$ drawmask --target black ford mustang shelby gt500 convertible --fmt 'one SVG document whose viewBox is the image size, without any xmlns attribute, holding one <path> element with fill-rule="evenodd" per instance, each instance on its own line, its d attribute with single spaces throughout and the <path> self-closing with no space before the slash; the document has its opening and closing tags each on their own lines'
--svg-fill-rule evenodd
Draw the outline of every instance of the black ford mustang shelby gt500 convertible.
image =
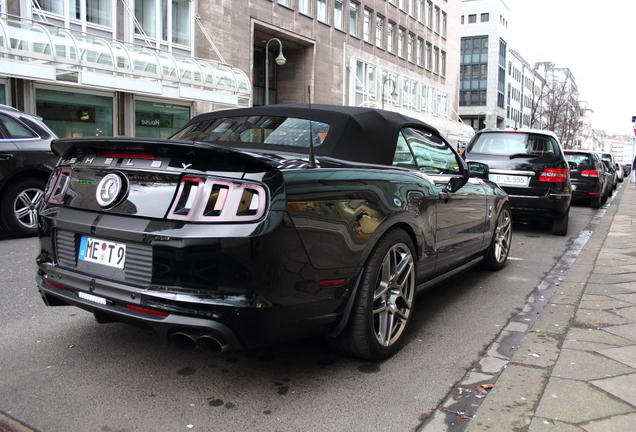
<svg viewBox="0 0 636 432">
<path fill-rule="evenodd" d="M 463 160 L 432 126 L 396 113 L 365 108 L 318 105 L 279 105 L 214 112 L 197 116 L 170 139 L 100 138 L 58 139 L 51 146 L 62 159 L 49 180 L 38 218 L 41 249 L 38 259 L 37 284 L 48 306 L 73 305 L 92 312 L 99 323 L 118 321 L 147 326 L 178 346 L 217 353 L 226 349 L 247 349 L 323 333 L 342 352 L 368 359 L 384 359 L 396 350 L 414 310 L 417 292 L 480 263 L 495 271 L 505 266 L 511 242 L 511 217 L 507 195 L 488 179 L 488 166 Z"/>
</svg>

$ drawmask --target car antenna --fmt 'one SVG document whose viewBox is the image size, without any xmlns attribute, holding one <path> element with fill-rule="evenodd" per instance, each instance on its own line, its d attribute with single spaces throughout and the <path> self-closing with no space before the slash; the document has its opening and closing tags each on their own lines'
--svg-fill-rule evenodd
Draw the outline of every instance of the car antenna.
<svg viewBox="0 0 636 432">
<path fill-rule="evenodd" d="M 311 168 L 316 168 L 316 164 L 314 152 L 313 134 L 311 108 L 311 95 L 310 86 L 308 86 L 308 90 L 309 112 L 309 126 L 310 132 L 309 141 L 309 164 Z"/>
</svg>

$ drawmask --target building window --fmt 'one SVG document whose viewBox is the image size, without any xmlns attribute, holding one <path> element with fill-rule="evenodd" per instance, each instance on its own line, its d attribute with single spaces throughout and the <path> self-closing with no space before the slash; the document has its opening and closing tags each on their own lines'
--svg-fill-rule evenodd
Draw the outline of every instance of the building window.
<svg viewBox="0 0 636 432">
<path fill-rule="evenodd" d="M 370 10 L 365 8 L 364 10 L 363 23 L 363 40 L 366 42 L 371 43 L 371 27 L 372 11 Z"/>
<path fill-rule="evenodd" d="M 481 16 L 481 22 L 489 22 L 489 13 L 482 13 Z"/>
<path fill-rule="evenodd" d="M 432 44 L 428 43 L 426 43 L 425 52 L 425 67 L 427 70 L 431 70 L 433 61 L 432 60 L 432 53 L 433 49 L 432 48 Z"/>
<path fill-rule="evenodd" d="M 404 47 L 404 35 L 405 31 L 403 28 L 399 28 L 398 31 L 397 52 L 398 57 L 403 57 L 404 53 L 403 51 Z"/>
<path fill-rule="evenodd" d="M 413 35 L 409 33 L 407 37 L 407 59 L 409 62 L 413 62 L 413 51 L 414 39 L 414 35 Z"/>
<path fill-rule="evenodd" d="M 416 81 L 404 78 L 403 80 L 402 103 L 403 108 L 414 110 L 418 110 L 418 105 L 417 107 L 418 99 L 418 86 Z"/>
<path fill-rule="evenodd" d="M 190 44 L 190 29 L 191 17 L 190 8 L 191 2 L 188 0 L 174 0 L 170 2 L 158 0 L 143 0 L 135 2 L 135 17 L 139 22 L 146 36 L 163 42 L 167 42 L 189 46 Z M 140 34 L 139 29 L 135 28 L 135 33 Z"/>
<path fill-rule="evenodd" d="M 424 42 L 422 38 L 417 38 L 416 53 L 416 64 L 419 66 L 423 66 L 422 61 L 422 54 Z"/>
<path fill-rule="evenodd" d="M 405 5 L 405 1 L 407 0 L 399 0 L 399 9 L 403 11 L 406 11 Z"/>
<path fill-rule="evenodd" d="M 357 37 L 358 35 L 358 22 L 359 4 L 352 2 L 350 4 L 350 12 L 349 29 L 349 33 L 353 36 Z"/>
<path fill-rule="evenodd" d="M 488 63 L 488 36 L 462 37 L 460 52 L 460 106 L 481 105 L 486 105 L 486 99 Z"/>
<path fill-rule="evenodd" d="M 416 17 L 419 22 L 423 22 L 424 18 L 424 0 L 416 0 Z"/>
<path fill-rule="evenodd" d="M 432 1 L 428 0 L 427 3 L 427 26 L 432 29 L 433 27 L 433 9 L 434 7 Z"/>
<path fill-rule="evenodd" d="M 291 0 L 278 0 L 278 4 L 290 8 L 292 7 L 291 2 Z"/>
<path fill-rule="evenodd" d="M 317 0 L 317 9 L 316 13 L 318 21 L 325 23 L 328 23 L 327 10 L 327 0 Z"/>
<path fill-rule="evenodd" d="M 464 24 L 464 15 L 462 15 L 461 18 L 461 22 L 459 23 Z"/>
<path fill-rule="evenodd" d="M 441 117 L 448 117 L 448 95 L 438 90 L 437 93 L 436 114 Z"/>
<path fill-rule="evenodd" d="M 384 70 L 383 69 L 381 78 L 382 86 L 382 90 L 383 104 L 388 104 L 394 106 L 399 106 L 399 91 L 398 82 L 399 78 L 397 74 Z"/>
<path fill-rule="evenodd" d="M 420 101 L 421 111 L 428 113 L 433 113 L 433 89 L 430 87 L 425 85 L 421 85 L 420 88 L 421 89 L 420 94 Z"/>
<path fill-rule="evenodd" d="M 436 6 L 435 9 L 435 19 L 434 23 L 435 27 L 434 30 L 436 33 L 440 33 L 441 23 L 441 13 L 440 8 Z"/>
<path fill-rule="evenodd" d="M 360 106 L 365 102 L 369 100 L 376 100 L 376 67 L 360 60 L 358 60 L 356 70 L 356 98 L 355 102 L 356 106 Z"/>
<path fill-rule="evenodd" d="M 441 32 L 441 36 L 445 38 L 447 37 L 447 16 L 446 12 L 442 12 Z"/>
<path fill-rule="evenodd" d="M 376 15 L 376 45 L 379 49 L 383 47 L 383 35 L 384 23 L 384 19 L 382 16 Z"/>
<path fill-rule="evenodd" d="M 439 69 L 440 64 L 439 60 L 440 58 L 440 51 L 438 47 L 434 47 L 433 62 L 433 71 L 436 75 L 440 73 L 440 67 Z"/>
<path fill-rule="evenodd" d="M 446 75 L 446 52 L 442 51 L 441 50 L 440 57 L 440 73 L 442 77 L 445 77 Z"/>
<path fill-rule="evenodd" d="M 135 100 L 135 137 L 158 138 L 162 139 L 169 137 L 179 130 L 190 118 L 190 106 L 168 104 L 159 102 L 154 102 Z"/>
<path fill-rule="evenodd" d="M 36 89 L 36 113 L 43 118 L 45 123 L 60 138 L 72 137 L 113 136 L 113 97 L 42 89 Z"/>
<path fill-rule="evenodd" d="M 38 3 L 42 10 L 55 14 L 78 20 L 84 21 L 102 26 L 111 27 L 112 23 L 112 0 L 76 0 L 72 1 L 58 0 L 39 0 Z"/>
<path fill-rule="evenodd" d="M 388 52 L 393 53 L 394 53 L 394 32 L 395 24 L 391 22 L 388 23 L 387 32 L 387 48 Z"/>
<path fill-rule="evenodd" d="M 334 7 L 334 27 L 339 30 L 343 30 L 343 0 L 335 0 Z"/>
<path fill-rule="evenodd" d="M 311 16 L 311 7 L 310 0 L 298 0 L 298 11 L 303 14 L 306 15 Z"/>
<path fill-rule="evenodd" d="M 476 14 L 470 14 L 472 15 L 468 15 L 468 23 L 476 23 Z"/>
</svg>

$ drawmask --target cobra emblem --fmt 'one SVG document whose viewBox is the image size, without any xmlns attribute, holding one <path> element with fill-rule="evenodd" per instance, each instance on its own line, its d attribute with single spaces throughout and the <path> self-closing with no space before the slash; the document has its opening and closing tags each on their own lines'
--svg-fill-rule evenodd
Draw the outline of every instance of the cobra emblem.
<svg viewBox="0 0 636 432">
<path fill-rule="evenodd" d="M 114 205 L 118 199 L 122 194 L 123 181 L 121 176 L 115 173 L 110 173 L 103 178 L 98 184 L 96 192 L 96 199 L 99 205 L 104 208 Z"/>
</svg>

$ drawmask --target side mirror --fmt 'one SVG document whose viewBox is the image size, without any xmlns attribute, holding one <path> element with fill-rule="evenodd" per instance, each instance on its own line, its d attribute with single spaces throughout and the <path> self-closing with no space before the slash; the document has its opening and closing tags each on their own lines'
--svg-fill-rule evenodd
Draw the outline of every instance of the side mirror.
<svg viewBox="0 0 636 432">
<path fill-rule="evenodd" d="M 480 162 L 468 161 L 467 163 L 468 167 L 469 177 L 475 177 L 480 178 L 485 180 L 489 180 L 489 169 L 488 165 Z"/>
</svg>

